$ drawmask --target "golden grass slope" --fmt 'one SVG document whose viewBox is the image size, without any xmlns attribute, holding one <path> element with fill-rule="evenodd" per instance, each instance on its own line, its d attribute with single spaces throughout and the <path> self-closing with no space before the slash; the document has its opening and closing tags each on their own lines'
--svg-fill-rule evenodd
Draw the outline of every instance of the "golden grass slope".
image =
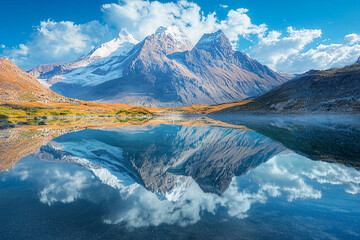
<svg viewBox="0 0 360 240">
<path fill-rule="evenodd" d="M 5 58 L 0 58 L 0 101 L 3 102 L 70 102 L 74 101 L 74 100 L 63 97 L 57 94 L 44 86 L 33 77 L 22 70 L 11 61 Z"/>
</svg>

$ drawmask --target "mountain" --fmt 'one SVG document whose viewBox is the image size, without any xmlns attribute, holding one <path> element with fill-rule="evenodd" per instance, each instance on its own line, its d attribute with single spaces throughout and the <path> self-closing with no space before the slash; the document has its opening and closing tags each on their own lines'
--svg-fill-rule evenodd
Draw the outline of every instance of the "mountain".
<svg viewBox="0 0 360 240">
<path fill-rule="evenodd" d="M 352 65 L 341 68 L 331 69 L 324 71 L 313 71 L 309 72 L 303 76 L 285 83 L 271 91 L 259 97 L 247 104 L 240 106 L 233 107 L 221 110 L 221 112 L 247 111 L 258 112 L 292 112 L 296 113 L 317 112 L 344 112 L 359 113 L 360 109 L 360 61 Z"/>
<path fill-rule="evenodd" d="M 206 127 L 196 127 L 169 125 L 157 125 L 155 126 L 131 126 L 119 128 L 80 131 L 64 135 L 54 139 L 51 144 L 41 147 L 39 152 L 34 156 L 47 161 L 60 161 L 78 159 L 85 159 L 93 164 L 104 167 L 115 175 L 128 175 L 133 181 L 162 196 L 169 197 L 181 192 L 182 188 L 186 187 L 190 177 L 197 183 L 204 192 L 211 192 L 221 195 L 229 186 L 234 176 L 239 176 L 256 167 L 285 149 L 282 145 L 254 132 L 249 132 L 233 129 Z"/>
<path fill-rule="evenodd" d="M 273 71 L 269 68 L 250 58 L 246 54 L 233 50 L 229 40 L 222 31 L 204 35 L 194 47 L 188 37 L 178 27 L 172 26 L 167 28 L 161 27 L 153 34 L 147 37 L 127 52 L 123 50 L 123 54 L 113 54 L 92 63 L 84 67 L 73 70 L 59 71 L 55 81 L 53 76 L 47 80 L 53 90 L 65 96 L 78 98 L 84 100 L 107 102 L 117 102 L 136 105 L 171 107 L 198 104 L 213 104 L 236 101 L 246 98 L 260 95 L 285 82 L 287 78 Z M 51 71 L 44 73 L 38 77 L 47 77 L 51 75 Z M 31 69 L 30 73 L 36 76 L 36 71 Z"/>
<path fill-rule="evenodd" d="M 74 101 L 74 100 L 63 97 L 57 94 L 44 86 L 37 80 L 30 75 L 19 68 L 13 62 L 8 59 L 4 58 L 0 58 L 0 102 L 34 102 L 32 101 L 40 102 L 70 102 Z"/>
</svg>

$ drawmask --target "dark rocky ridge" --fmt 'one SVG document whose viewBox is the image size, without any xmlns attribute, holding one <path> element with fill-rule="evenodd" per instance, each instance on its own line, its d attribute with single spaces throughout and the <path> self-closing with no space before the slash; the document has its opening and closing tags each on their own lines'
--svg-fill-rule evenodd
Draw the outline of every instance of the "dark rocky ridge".
<svg viewBox="0 0 360 240">
<path fill-rule="evenodd" d="M 285 115 L 274 114 L 266 115 L 265 119 L 263 115 L 241 115 L 241 117 L 235 115 L 232 117 L 219 115 L 216 119 L 233 124 L 245 126 L 280 143 L 287 148 L 297 153 L 313 160 L 324 161 L 334 163 L 338 163 L 360 169 L 360 117 L 357 115 L 319 115 L 315 114 L 307 115 Z"/>
<path fill-rule="evenodd" d="M 299 78 L 290 81 L 285 83 L 273 90 L 257 98 L 253 101 L 244 105 L 224 109 L 220 112 L 253 112 L 266 113 L 273 112 L 296 113 L 333 112 L 360 113 L 360 63 L 356 63 L 350 66 L 322 71 L 312 71 Z"/>
</svg>

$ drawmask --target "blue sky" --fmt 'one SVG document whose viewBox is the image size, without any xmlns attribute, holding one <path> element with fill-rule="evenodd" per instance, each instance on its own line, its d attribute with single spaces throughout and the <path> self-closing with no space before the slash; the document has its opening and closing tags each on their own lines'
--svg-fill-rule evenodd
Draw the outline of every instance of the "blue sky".
<svg viewBox="0 0 360 240">
<path fill-rule="evenodd" d="M 220 28 L 227 34 L 237 50 L 243 51 L 263 63 L 279 71 L 300 72 L 313 68 L 321 69 L 349 64 L 360 56 L 360 1 L 356 0 L 307 0 L 297 1 L 241 0 L 233 1 L 227 0 L 172 1 L 149 2 L 141 0 L 112 1 L 108 0 L 64 0 L 60 1 L 48 0 L 3 0 L 0 4 L 0 29 L 3 34 L 0 40 L 0 56 L 12 58 L 21 68 L 30 68 L 39 64 L 60 61 L 70 61 L 87 52 L 100 43 L 110 40 L 124 27 L 139 40 L 161 25 L 178 25 L 182 26 L 189 21 L 195 26 L 186 28 L 185 31 L 195 44 L 200 34 Z M 134 17 L 129 13 L 133 11 L 141 13 Z M 175 20 L 169 18 L 177 14 Z M 237 11 L 245 8 L 249 11 Z"/>
</svg>

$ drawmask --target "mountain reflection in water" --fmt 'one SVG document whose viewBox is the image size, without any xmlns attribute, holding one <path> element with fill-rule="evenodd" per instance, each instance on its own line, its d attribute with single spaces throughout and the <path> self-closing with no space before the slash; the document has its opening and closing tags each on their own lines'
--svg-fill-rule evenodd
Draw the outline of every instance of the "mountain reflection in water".
<svg viewBox="0 0 360 240">
<path fill-rule="evenodd" d="M 76 233 L 83 237 L 88 237 L 90 227 L 94 237 L 113 236 L 121 233 L 123 238 L 154 238 L 154 232 L 158 238 L 255 238 L 273 239 L 284 238 L 305 238 L 309 232 L 321 238 L 332 237 L 354 239 L 359 235 L 360 198 L 359 145 L 360 127 L 356 117 L 342 121 L 331 119 L 280 118 L 268 117 L 265 122 L 263 117 L 234 116 L 225 120 L 220 115 L 216 119 L 235 125 L 244 125 L 248 130 L 209 126 L 185 126 L 168 124 L 137 126 L 130 126 L 73 132 L 57 137 L 40 148 L 30 156 L 23 159 L 8 171 L 0 173 L 0 196 L 1 221 L 6 223 L 0 229 L 8 238 L 16 234 L 2 229 L 16 229 L 10 224 L 32 219 L 34 229 L 42 226 L 40 214 L 33 216 L 28 212 L 52 208 L 51 215 L 56 219 L 64 213 L 63 204 L 68 208 L 67 217 L 82 222 L 78 228 L 72 221 L 58 225 L 50 219 L 46 225 L 68 228 L 70 236 Z M 28 210 L 25 217 L 14 218 L 14 197 L 22 199 L 15 202 Z M 8 222 L 4 220 L 11 215 L 15 220 Z M 311 221 L 316 221 L 318 226 L 312 225 Z M 222 229 L 211 228 L 215 225 Z M 105 226 L 118 226 L 113 228 Z"/>
<path fill-rule="evenodd" d="M 255 132 L 232 129 L 218 128 L 204 126 L 198 127 L 167 125 L 157 125 L 142 127 L 126 127 L 108 130 L 89 130 L 68 134 L 57 138 L 45 146 L 41 147 L 39 153 L 35 154 L 40 160 L 63 161 L 76 161 L 80 158 L 86 159 L 92 163 L 102 166 L 116 173 L 120 172 L 128 175 L 136 182 L 152 192 L 167 193 L 177 191 L 175 187 L 181 179 L 188 179 L 183 176 L 191 176 L 204 192 L 213 192 L 219 194 L 223 193 L 229 185 L 234 175 L 238 176 L 266 161 L 284 149 L 280 144 Z"/>
</svg>

